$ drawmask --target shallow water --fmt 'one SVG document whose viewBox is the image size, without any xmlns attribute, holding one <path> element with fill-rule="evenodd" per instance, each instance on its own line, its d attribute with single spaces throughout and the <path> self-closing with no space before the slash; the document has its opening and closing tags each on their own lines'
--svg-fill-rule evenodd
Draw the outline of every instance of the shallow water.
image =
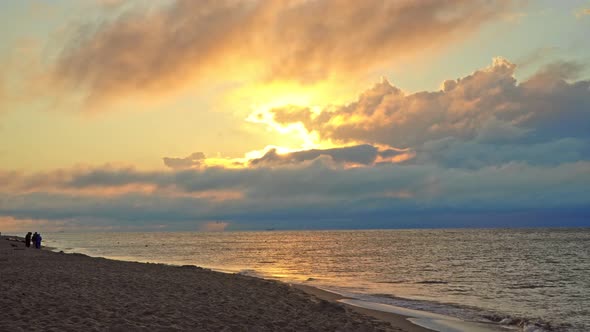
<svg viewBox="0 0 590 332">
<path fill-rule="evenodd" d="M 362 300 L 424 310 L 476 321 L 489 320 L 530 330 L 535 322 L 546 330 L 590 331 L 590 229 L 471 229 L 467 230 L 409 230 L 246 232 L 208 233 L 98 233 L 76 234 L 58 233 L 45 235 L 46 244 L 65 251 L 118 259 L 175 264 L 192 264 L 228 272 L 234 272 L 294 282 L 301 282 L 346 294 Z"/>
</svg>

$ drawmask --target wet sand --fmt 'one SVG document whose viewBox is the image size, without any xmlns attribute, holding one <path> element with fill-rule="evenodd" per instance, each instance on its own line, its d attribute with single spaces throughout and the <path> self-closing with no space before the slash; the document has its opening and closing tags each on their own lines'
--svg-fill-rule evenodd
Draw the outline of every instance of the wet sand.
<svg viewBox="0 0 590 332">
<path fill-rule="evenodd" d="M 337 295 L 317 289 L 239 275 L 216 272 L 192 266 L 179 267 L 166 265 L 117 261 L 76 254 L 65 254 L 25 247 L 23 242 L 7 240 L 5 235 L 0 240 L 0 330 L 5 331 L 141 331 L 145 330 L 156 331 L 188 330 L 199 331 L 428 331 L 412 325 L 403 316 L 357 308 L 335 302 Z"/>
<path fill-rule="evenodd" d="M 369 309 L 357 306 L 346 305 L 347 308 L 356 312 L 376 318 L 382 321 L 388 322 L 393 326 L 400 328 L 404 331 L 411 332 L 422 332 L 433 331 L 414 324 L 407 320 L 412 317 L 393 313 Z M 346 298 L 337 294 L 313 287 L 304 285 L 292 285 L 295 287 L 326 301 L 335 302 Z"/>
</svg>

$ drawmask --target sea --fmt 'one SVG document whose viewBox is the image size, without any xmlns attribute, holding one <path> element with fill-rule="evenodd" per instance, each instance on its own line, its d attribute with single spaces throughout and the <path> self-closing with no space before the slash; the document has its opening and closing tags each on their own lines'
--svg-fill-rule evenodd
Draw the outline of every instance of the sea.
<svg viewBox="0 0 590 332">
<path fill-rule="evenodd" d="M 72 252 L 120 260 L 183 265 L 195 265 L 214 270 L 313 286 L 348 296 L 350 304 L 416 316 L 415 323 L 439 331 L 479 331 L 476 325 L 466 326 L 440 323 L 444 320 L 483 323 L 481 331 L 590 331 L 590 228 L 554 229 L 481 229 L 294 231 L 226 232 L 71 233 L 44 233 L 45 244 L 57 251 Z"/>
</svg>

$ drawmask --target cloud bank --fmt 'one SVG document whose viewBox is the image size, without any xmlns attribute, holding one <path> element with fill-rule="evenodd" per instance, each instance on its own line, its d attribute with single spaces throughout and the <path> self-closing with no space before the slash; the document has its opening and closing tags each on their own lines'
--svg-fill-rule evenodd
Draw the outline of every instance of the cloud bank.
<svg viewBox="0 0 590 332">
<path fill-rule="evenodd" d="M 168 229 L 205 229 L 213 219 L 228 222 L 231 229 L 263 228 L 279 223 L 286 228 L 374 227 L 377 222 L 383 227 L 411 226 L 413 218 L 423 217 L 422 222 L 430 222 L 432 226 L 449 226 L 448 222 L 432 223 L 445 214 L 517 213 L 543 211 L 572 211 L 588 217 L 587 207 L 590 202 L 586 184 L 590 182 L 590 162 L 582 161 L 554 166 L 535 166 L 519 163 L 513 163 L 474 170 L 445 168 L 431 165 L 386 165 L 356 168 L 338 167 L 321 158 L 313 162 L 296 166 L 273 168 L 262 167 L 241 169 L 208 168 L 210 169 L 167 172 L 144 172 L 127 169 L 101 169 L 45 174 L 46 181 L 38 184 L 33 177 L 10 175 L 13 179 L 10 191 L 5 188 L 0 193 L 1 202 L 0 214 L 6 218 L 21 220 L 43 220 L 50 224 L 55 223 L 66 230 L 68 224 L 128 228 L 135 226 L 154 227 L 165 224 Z M 207 193 L 240 193 L 217 199 Z M 551 220 L 562 225 L 571 224 L 571 219 Z M 532 224 L 536 220 L 522 219 L 523 224 Z M 470 226 L 479 225 L 475 216 Z M 135 189 L 145 187 L 152 188 L 148 191 Z M 421 226 L 414 220 L 413 227 Z"/>
<path fill-rule="evenodd" d="M 56 83 L 75 89 L 86 88 L 89 102 L 100 102 L 116 96 L 137 93 L 162 93 L 182 86 L 188 82 L 222 74 L 267 80 L 284 79 L 302 82 L 314 82 L 334 74 L 345 75 L 369 70 L 403 57 L 422 53 L 426 49 L 442 47 L 475 31 L 483 24 L 501 16 L 513 6 L 510 1 L 497 2 L 481 0 L 476 1 L 458 0 L 440 1 L 432 0 L 416 2 L 406 1 L 368 0 L 354 3 L 342 0 L 299 0 L 277 1 L 243 0 L 209 0 L 205 1 L 175 0 L 157 5 L 137 4 L 117 16 L 77 26 L 58 57 L 53 77 Z"/>
<path fill-rule="evenodd" d="M 361 165 L 365 166 L 377 163 L 394 162 L 397 158 L 402 159 L 410 153 L 410 151 L 391 148 L 380 149 L 372 145 L 364 144 L 355 146 L 327 149 L 315 149 L 293 152 L 282 154 L 277 153 L 276 149 L 270 149 L 264 156 L 250 160 L 249 163 L 254 166 L 261 165 L 265 165 L 269 166 L 274 165 L 295 164 L 314 160 L 323 156 L 327 158 L 332 162 L 353 166 L 356 165 Z"/>
<path fill-rule="evenodd" d="M 502 58 L 496 58 L 490 66 L 460 79 L 444 81 L 440 91 L 407 94 L 385 80 L 362 93 L 356 102 L 341 106 L 331 106 L 316 114 L 305 108 L 286 107 L 273 109 L 274 121 L 282 126 L 300 122 L 309 132 L 318 134 L 322 139 L 343 143 L 360 142 L 371 144 L 380 144 L 416 150 L 416 162 L 423 163 L 434 162 L 451 163 L 455 167 L 462 165 L 480 166 L 515 161 L 535 163 L 556 163 L 586 159 L 589 155 L 590 121 L 590 81 L 569 81 L 581 68 L 579 64 L 562 62 L 549 65 L 522 83 L 518 83 L 514 77 L 515 65 Z"/>
<path fill-rule="evenodd" d="M 141 171 L 134 168 L 95 167 L 66 169 L 34 174 L 0 171 L 0 226 L 13 227 L 22 219 L 23 224 L 68 229 L 195 229 L 218 230 L 226 229 L 303 228 L 530 226 L 588 226 L 590 197 L 587 186 L 590 181 L 590 81 L 576 79 L 577 64 L 559 63 L 548 66 L 520 83 L 514 77 L 515 65 L 499 57 L 489 66 L 462 78 L 444 81 L 439 91 L 407 94 L 385 80 L 359 95 L 358 100 L 347 105 L 334 105 L 318 111 L 303 107 L 287 106 L 271 110 L 273 125 L 289 125 L 297 122 L 321 138 L 342 145 L 335 148 L 279 153 L 274 150 L 233 167 L 209 166 L 203 153 L 195 153 L 185 158 L 163 158 L 168 170 Z"/>
</svg>

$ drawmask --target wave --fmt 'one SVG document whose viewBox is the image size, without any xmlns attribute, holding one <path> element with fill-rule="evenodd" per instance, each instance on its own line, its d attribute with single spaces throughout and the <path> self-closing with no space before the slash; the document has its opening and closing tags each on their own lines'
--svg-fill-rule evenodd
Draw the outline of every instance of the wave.
<svg viewBox="0 0 590 332">
<path fill-rule="evenodd" d="M 435 280 L 425 280 L 423 281 L 418 281 L 414 283 L 416 284 L 447 284 L 450 282 Z"/>
<path fill-rule="evenodd" d="M 257 271 L 252 269 L 245 269 L 238 271 L 236 274 L 253 277 L 260 278 L 264 278 L 264 275 Z"/>
<path fill-rule="evenodd" d="M 393 280 L 389 281 L 385 280 L 387 281 L 378 281 L 375 283 L 382 284 L 401 284 L 409 282 L 406 280 Z"/>
<path fill-rule="evenodd" d="M 507 288 L 512 289 L 529 289 L 548 288 L 555 288 L 558 286 L 552 285 L 547 285 L 529 284 L 526 284 L 522 285 L 515 285 L 507 286 Z"/>
<path fill-rule="evenodd" d="M 515 317 L 507 315 L 491 315 L 483 315 L 483 317 L 491 321 L 503 326 L 516 327 L 520 328 L 524 332 L 532 332 L 555 331 L 570 331 L 574 326 L 570 324 L 562 324 L 556 325 L 538 318 L 529 318 Z"/>
<path fill-rule="evenodd" d="M 461 319 L 467 322 L 482 323 L 490 323 L 508 328 L 516 328 L 521 331 L 526 332 L 547 332 L 584 331 L 583 329 L 579 329 L 570 324 L 557 324 L 538 318 L 522 317 L 490 312 L 480 308 L 453 304 L 430 301 L 410 299 L 386 294 L 346 294 L 362 301 L 384 304 L 406 309 L 422 311 L 428 313 L 432 313 Z"/>
</svg>

